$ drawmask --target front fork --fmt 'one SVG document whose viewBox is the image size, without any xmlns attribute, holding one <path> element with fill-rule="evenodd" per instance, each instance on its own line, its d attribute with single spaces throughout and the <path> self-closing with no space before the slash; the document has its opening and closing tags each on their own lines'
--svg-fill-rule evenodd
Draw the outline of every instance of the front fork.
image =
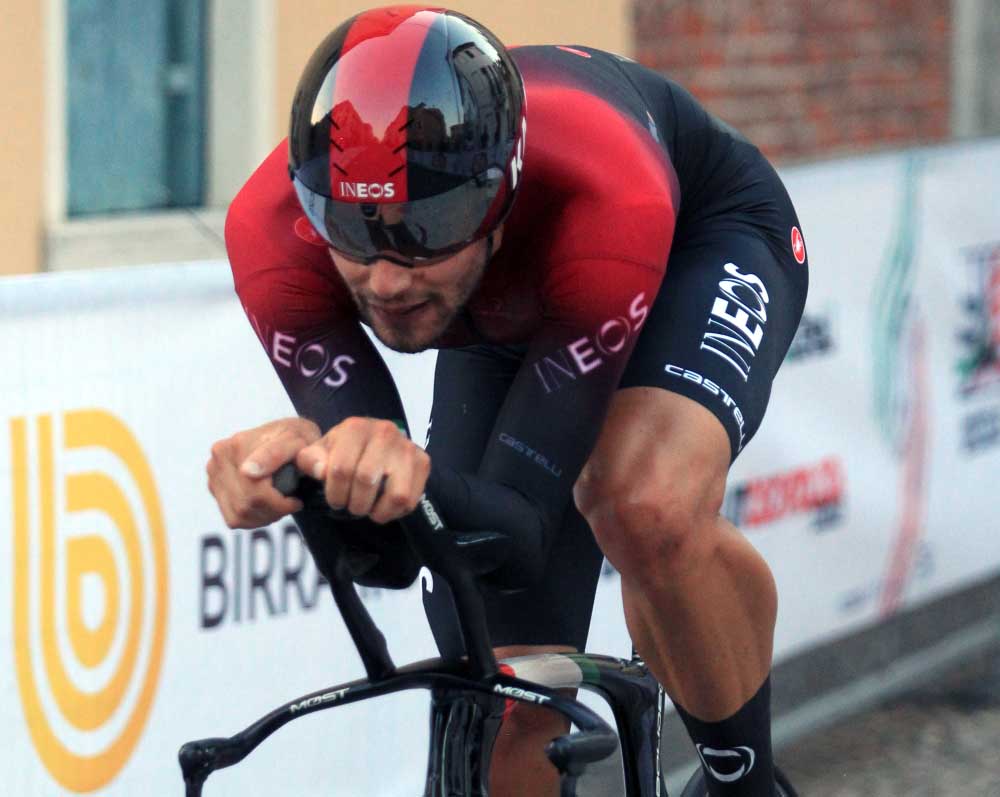
<svg viewBox="0 0 1000 797">
<path fill-rule="evenodd" d="M 489 797 L 489 767 L 494 743 L 502 721 L 505 699 L 489 695 L 433 689 L 431 693 L 430 734 L 429 753 L 424 797 Z"/>
<path fill-rule="evenodd" d="M 489 775 L 493 749 L 503 718 L 506 702 L 504 698 L 481 694 L 432 689 L 431 696 L 429 755 L 424 797 L 489 797 Z M 666 695 L 648 672 L 644 678 L 608 684 L 609 690 L 599 690 L 612 707 L 622 744 L 626 797 L 668 797 L 660 768 L 660 739 Z M 560 797 L 577 797 L 577 787 L 583 768 L 570 767 L 561 774 Z"/>
<path fill-rule="evenodd" d="M 493 748 L 502 722 L 507 700 L 486 695 L 461 694 L 433 689 L 431 703 L 431 740 L 424 797 L 489 797 L 489 775 Z M 560 781 L 560 797 L 577 797 L 577 782 L 584 769 L 571 767 L 562 774 Z"/>
</svg>

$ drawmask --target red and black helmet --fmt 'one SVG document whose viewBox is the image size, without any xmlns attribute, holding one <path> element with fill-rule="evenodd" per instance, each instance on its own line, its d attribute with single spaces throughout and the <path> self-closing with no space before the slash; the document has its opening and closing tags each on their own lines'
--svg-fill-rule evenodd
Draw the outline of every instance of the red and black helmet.
<svg viewBox="0 0 1000 797">
<path fill-rule="evenodd" d="M 524 88 L 520 74 L 503 45 L 482 25 L 454 11 L 418 6 L 395 6 L 366 11 L 346 21 L 324 40 L 309 61 L 299 83 L 292 108 L 288 168 L 300 201 L 312 224 L 334 250 L 355 261 L 370 262 L 384 257 L 407 265 L 443 258 L 492 233 L 511 209 L 520 174 L 526 129 Z"/>
</svg>

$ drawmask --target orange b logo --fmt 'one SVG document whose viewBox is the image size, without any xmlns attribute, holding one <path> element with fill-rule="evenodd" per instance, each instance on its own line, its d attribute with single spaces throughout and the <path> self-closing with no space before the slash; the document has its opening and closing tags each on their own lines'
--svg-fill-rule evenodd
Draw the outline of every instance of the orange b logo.
<svg viewBox="0 0 1000 797">
<path fill-rule="evenodd" d="M 58 447 L 52 415 L 38 416 L 31 436 L 26 418 L 10 420 L 13 485 L 13 564 L 15 660 L 20 697 L 32 741 L 47 770 L 62 787 L 77 792 L 92 792 L 108 784 L 124 767 L 143 731 L 157 688 L 165 644 L 168 591 L 167 550 L 162 512 L 152 472 L 135 437 L 119 419 L 101 409 L 65 412 L 61 423 L 62 445 Z"/>
</svg>

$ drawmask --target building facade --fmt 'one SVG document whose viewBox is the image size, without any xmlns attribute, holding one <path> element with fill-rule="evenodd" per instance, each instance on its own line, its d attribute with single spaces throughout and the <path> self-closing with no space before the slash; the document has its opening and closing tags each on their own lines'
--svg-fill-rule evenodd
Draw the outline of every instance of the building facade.
<svg viewBox="0 0 1000 797">
<path fill-rule="evenodd" d="M 11 6 L 0 29 L 0 62 L 5 78 L 0 93 L 6 111 L 0 204 L 7 234 L 0 274 L 224 257 L 221 228 L 228 202 L 257 163 L 283 137 L 291 98 L 304 61 L 331 28 L 369 4 L 342 0 L 158 0 L 137 4 L 122 0 L 43 0 Z M 991 0 L 880 0 L 831 4 L 805 0 L 741 0 L 723 4 L 704 0 L 619 0 L 588 2 L 512 0 L 501 6 L 481 0 L 457 0 L 449 5 L 478 19 L 511 44 L 554 42 L 586 44 L 629 55 L 685 84 L 708 108 L 746 133 L 776 160 L 785 161 L 1000 132 L 1000 84 L 990 77 L 1000 71 L 1000 6 Z"/>
</svg>

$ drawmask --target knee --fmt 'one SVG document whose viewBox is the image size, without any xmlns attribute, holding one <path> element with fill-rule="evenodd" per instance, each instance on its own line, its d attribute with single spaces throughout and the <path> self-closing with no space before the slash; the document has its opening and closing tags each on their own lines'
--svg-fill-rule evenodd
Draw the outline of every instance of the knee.
<svg viewBox="0 0 1000 797">
<path fill-rule="evenodd" d="M 718 517 L 724 495 L 725 474 L 714 474 L 694 461 L 689 460 L 682 462 L 665 462 L 638 468 L 615 469 L 588 463 L 574 488 L 574 499 L 577 507 L 588 522 L 604 554 L 622 575 L 643 582 L 655 583 L 670 578 L 676 573 L 697 568 L 705 558 L 711 556 L 717 543 Z M 616 478 L 607 478 L 613 472 Z"/>
<path fill-rule="evenodd" d="M 541 793 L 538 789 L 547 787 L 546 794 L 555 794 L 558 790 L 557 773 L 545 756 L 544 749 L 548 742 L 567 733 L 570 729 L 568 720 L 550 710 L 519 702 L 510 702 L 507 707 L 493 744 L 490 771 L 490 794 L 505 795 L 519 795 L 529 793 Z"/>
<path fill-rule="evenodd" d="M 547 741 L 568 732 L 568 722 L 561 716 L 552 710 L 517 701 L 511 701 L 504 713 L 500 731 L 501 735 L 515 740 L 522 739 L 535 740 L 540 737 Z M 567 696 L 574 697 L 572 693 L 566 694 L 565 690 L 559 690 Z"/>
</svg>

